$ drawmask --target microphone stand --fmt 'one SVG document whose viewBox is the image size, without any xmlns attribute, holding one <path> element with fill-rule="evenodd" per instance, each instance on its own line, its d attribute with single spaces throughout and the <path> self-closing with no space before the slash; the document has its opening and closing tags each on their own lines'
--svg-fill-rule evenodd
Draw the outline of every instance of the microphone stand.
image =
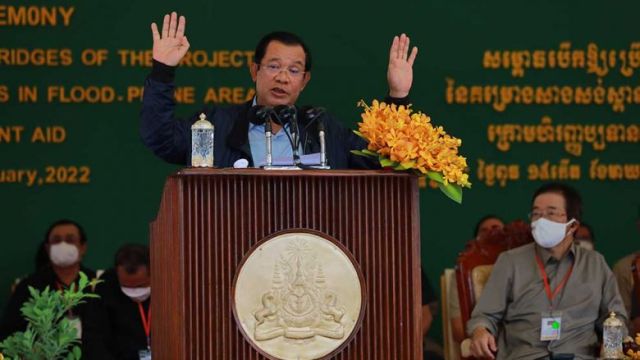
<svg viewBox="0 0 640 360">
<path fill-rule="evenodd" d="M 306 117 L 311 120 L 307 126 L 308 127 L 313 121 L 317 121 L 318 125 L 318 134 L 320 146 L 320 165 L 313 165 L 309 167 L 317 169 L 330 169 L 330 166 L 328 165 L 326 153 L 326 129 L 325 124 L 322 118 L 325 112 L 325 109 L 320 107 L 321 108 L 311 108 L 306 111 Z"/>
<path fill-rule="evenodd" d="M 266 147 L 266 151 L 265 168 L 269 168 L 272 167 L 272 126 L 271 121 L 272 120 L 268 119 L 265 122 L 265 133 Z"/>
<path fill-rule="evenodd" d="M 327 164 L 326 152 L 325 131 L 324 121 L 320 119 L 318 119 L 319 143 L 320 141 L 320 166 L 316 168 L 323 169 L 330 169 L 330 168 Z"/>
<path fill-rule="evenodd" d="M 274 166 L 272 162 L 271 149 L 272 144 L 271 136 L 272 138 L 271 124 L 268 119 L 265 123 L 265 135 L 267 138 L 267 159 L 268 165 L 263 166 L 265 170 L 301 170 L 302 166 L 298 150 L 299 136 L 297 120 L 295 115 L 296 111 L 295 107 L 282 105 L 269 109 L 269 115 L 283 126 L 282 131 L 284 131 L 288 138 L 292 146 L 292 149 L 294 164 L 293 166 Z M 287 132 L 285 128 L 286 123 L 289 123 L 291 131 Z"/>
<path fill-rule="evenodd" d="M 287 111 L 290 116 L 290 125 L 292 141 L 292 149 L 294 165 L 298 167 L 302 165 L 300 158 L 299 151 L 299 143 L 300 137 L 298 124 L 297 119 L 297 110 L 293 107 L 287 108 Z"/>
<path fill-rule="evenodd" d="M 272 168 L 272 128 L 271 117 L 272 115 L 277 117 L 272 107 L 266 106 L 261 106 L 256 112 L 256 116 L 258 120 L 265 124 L 265 141 L 266 147 L 265 164 L 262 168 Z"/>
</svg>

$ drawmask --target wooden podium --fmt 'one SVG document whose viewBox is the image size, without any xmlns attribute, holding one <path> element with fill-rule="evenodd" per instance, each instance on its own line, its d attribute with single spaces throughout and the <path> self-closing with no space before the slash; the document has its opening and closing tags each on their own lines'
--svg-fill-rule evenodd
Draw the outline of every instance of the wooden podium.
<svg viewBox="0 0 640 360">
<path fill-rule="evenodd" d="M 291 229 L 309 229 L 327 234 L 338 240 L 351 254 L 362 272 L 366 291 L 364 315 L 349 342 L 332 359 L 422 359 L 419 211 L 417 178 L 407 174 L 377 171 L 306 171 L 243 169 L 185 169 L 167 178 L 157 219 L 151 224 L 151 269 L 153 293 L 152 320 L 152 351 L 154 359 L 212 359 L 221 360 L 268 359 L 245 339 L 237 324 L 232 307 L 232 287 L 237 268 L 249 250 L 262 239 L 276 232 Z"/>
</svg>

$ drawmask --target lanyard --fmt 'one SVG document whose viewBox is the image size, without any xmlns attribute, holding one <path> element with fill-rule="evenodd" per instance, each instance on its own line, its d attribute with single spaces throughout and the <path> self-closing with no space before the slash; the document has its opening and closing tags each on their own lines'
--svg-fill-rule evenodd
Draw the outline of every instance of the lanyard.
<svg viewBox="0 0 640 360">
<path fill-rule="evenodd" d="M 69 289 L 69 286 L 68 286 L 60 280 L 56 279 L 55 282 L 56 289 L 61 292 L 65 291 L 65 290 Z"/>
<path fill-rule="evenodd" d="M 561 290 L 566 284 L 572 272 L 573 268 L 573 261 L 567 273 L 560 283 L 557 285 L 556 289 L 552 293 L 550 285 L 547 274 L 544 268 L 542 261 L 536 253 L 536 261 L 543 279 L 544 284 L 547 297 L 548 297 L 551 307 L 553 307 L 553 299 L 559 294 Z"/>
<path fill-rule="evenodd" d="M 145 333 L 148 347 L 150 346 L 150 335 L 151 315 L 151 305 L 149 305 L 148 311 L 146 316 L 145 314 L 142 303 L 138 301 L 138 306 L 140 315 Z"/>
</svg>

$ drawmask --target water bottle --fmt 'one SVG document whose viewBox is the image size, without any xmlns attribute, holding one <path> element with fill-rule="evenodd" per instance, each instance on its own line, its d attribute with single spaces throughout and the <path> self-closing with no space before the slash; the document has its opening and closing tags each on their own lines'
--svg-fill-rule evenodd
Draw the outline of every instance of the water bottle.
<svg viewBox="0 0 640 360">
<path fill-rule="evenodd" d="M 603 328 L 603 343 L 601 357 L 603 359 L 622 359 L 624 358 L 622 345 L 624 336 L 624 324 L 621 320 L 617 318 L 615 312 L 611 312 L 609 317 L 604 321 Z"/>
<path fill-rule="evenodd" d="M 191 126 L 192 138 L 192 143 L 191 166 L 194 167 L 213 167 L 214 157 L 214 127 L 212 123 L 207 120 L 205 114 L 201 113 L 198 120 Z"/>
</svg>

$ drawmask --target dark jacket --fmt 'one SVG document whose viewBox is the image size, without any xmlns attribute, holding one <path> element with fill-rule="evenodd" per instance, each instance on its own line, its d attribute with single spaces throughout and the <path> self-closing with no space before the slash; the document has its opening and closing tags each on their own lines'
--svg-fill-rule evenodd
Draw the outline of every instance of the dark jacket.
<svg viewBox="0 0 640 360">
<path fill-rule="evenodd" d="M 59 282 L 55 273 L 50 266 L 46 266 L 20 281 L 11 297 L 0 322 L 0 341 L 18 331 L 25 331 L 27 327 L 27 322 L 23 317 L 20 310 L 24 303 L 30 299 L 29 286 L 41 291 L 48 287 L 53 290 L 57 289 Z M 84 326 L 86 313 L 86 303 L 80 305 L 72 311 L 79 316 Z M 96 273 L 92 270 L 83 267 L 79 270 L 83 272 L 91 279 L 96 278 Z"/>
<path fill-rule="evenodd" d="M 227 107 L 208 107 L 186 119 L 179 119 L 174 116 L 175 101 L 173 96 L 175 87 L 174 82 L 175 68 L 154 61 L 153 70 L 146 80 L 145 84 L 141 114 L 140 132 L 143 143 L 156 155 L 168 162 L 183 165 L 190 165 L 191 147 L 191 125 L 197 120 L 200 113 L 204 112 L 215 128 L 214 137 L 214 166 L 219 167 L 232 167 L 235 161 L 246 158 L 252 167 L 254 163 L 251 154 L 248 136 L 251 102 Z M 333 116 L 326 114 L 323 119 L 326 125 L 326 138 L 327 160 L 332 169 L 360 168 L 365 169 L 377 168 L 378 164 L 366 158 L 351 154 L 350 150 L 360 150 L 367 147 L 366 141 L 356 135 L 350 130 L 344 127 Z M 310 122 L 299 110 L 300 136 L 304 154 L 317 153 L 320 147 L 317 135 L 317 122 Z M 405 106 L 409 102 L 408 98 L 397 99 L 388 97 L 384 100 Z"/>
<path fill-rule="evenodd" d="M 111 269 L 105 272 L 101 278 L 103 282 L 97 285 L 96 292 L 100 297 L 99 301 L 94 302 L 89 306 L 85 330 L 86 335 L 83 341 L 83 359 L 90 360 L 139 360 L 139 350 L 147 350 L 147 340 L 138 305 L 121 291 L 120 286 L 115 270 Z M 145 314 L 148 314 L 151 300 L 149 299 L 142 303 Z"/>
</svg>

